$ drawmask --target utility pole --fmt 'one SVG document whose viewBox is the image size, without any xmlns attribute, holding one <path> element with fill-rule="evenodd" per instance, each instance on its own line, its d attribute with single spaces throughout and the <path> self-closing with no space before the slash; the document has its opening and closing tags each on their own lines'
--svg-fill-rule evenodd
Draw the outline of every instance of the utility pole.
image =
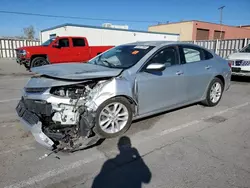
<svg viewBox="0 0 250 188">
<path fill-rule="evenodd" d="M 222 6 L 218 8 L 220 11 L 220 39 L 221 41 L 222 33 L 222 20 L 223 16 L 222 18 L 223 14 L 223 8 L 225 8 L 225 6 Z"/>
</svg>

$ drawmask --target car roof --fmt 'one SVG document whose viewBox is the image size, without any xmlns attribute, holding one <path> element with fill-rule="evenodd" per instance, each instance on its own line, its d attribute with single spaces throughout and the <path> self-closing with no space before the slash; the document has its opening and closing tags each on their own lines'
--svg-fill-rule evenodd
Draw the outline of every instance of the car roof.
<svg viewBox="0 0 250 188">
<path fill-rule="evenodd" d="M 176 41 L 136 41 L 138 42 L 134 42 L 126 44 L 124 45 L 138 45 L 155 46 L 156 48 L 160 48 L 164 46 L 171 45 L 187 45 L 195 47 L 208 51 L 214 55 L 216 54 L 211 50 L 199 45 L 188 42 Z"/>
<path fill-rule="evenodd" d="M 178 41 L 138 41 L 136 42 L 128 43 L 128 45 L 144 45 L 153 46 L 157 46 L 172 45 L 176 45 L 174 44 L 178 45 L 176 44 L 180 45 L 180 44 L 184 45 L 188 45 L 199 46 L 191 43 Z"/>
</svg>

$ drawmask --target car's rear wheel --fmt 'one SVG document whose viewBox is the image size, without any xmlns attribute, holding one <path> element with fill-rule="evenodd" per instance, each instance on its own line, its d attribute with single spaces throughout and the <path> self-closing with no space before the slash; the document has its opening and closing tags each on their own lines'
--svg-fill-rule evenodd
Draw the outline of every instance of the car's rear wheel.
<svg viewBox="0 0 250 188">
<path fill-rule="evenodd" d="M 49 62 L 43 57 L 38 57 L 34 58 L 31 62 L 31 67 L 37 67 L 49 64 Z"/>
<path fill-rule="evenodd" d="M 210 84 L 207 91 L 206 98 L 203 102 L 204 105 L 212 107 L 213 106 L 215 106 L 220 102 L 224 88 L 223 82 L 219 79 L 220 78 L 215 77 Z"/>
<path fill-rule="evenodd" d="M 102 104 L 101 104 L 97 110 L 96 117 L 96 130 L 98 134 L 105 138 L 110 138 L 115 137 L 121 135 L 127 131 L 130 126 L 132 122 L 132 110 L 130 102 L 125 98 L 123 97 L 116 97 L 106 101 Z"/>
</svg>

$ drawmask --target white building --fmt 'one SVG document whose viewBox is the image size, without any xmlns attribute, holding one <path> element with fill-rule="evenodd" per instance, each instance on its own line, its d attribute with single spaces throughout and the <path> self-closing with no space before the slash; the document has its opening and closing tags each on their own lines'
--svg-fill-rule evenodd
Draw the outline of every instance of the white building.
<svg viewBox="0 0 250 188">
<path fill-rule="evenodd" d="M 179 41 L 179 34 L 165 33 L 142 31 L 122 29 L 110 28 L 83 25 L 71 24 L 64 24 L 46 29 L 41 31 L 40 36 L 42 42 L 44 42 L 50 38 L 58 36 L 79 36 L 86 37 L 88 41 L 90 46 L 104 46 L 109 45 L 114 46 L 127 43 L 139 41 L 163 41 L 161 40 L 170 41 Z"/>
</svg>

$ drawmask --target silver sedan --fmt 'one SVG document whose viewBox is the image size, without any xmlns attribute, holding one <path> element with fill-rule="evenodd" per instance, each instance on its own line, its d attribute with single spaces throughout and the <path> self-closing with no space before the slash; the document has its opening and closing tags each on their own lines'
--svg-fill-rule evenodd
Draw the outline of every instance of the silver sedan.
<svg viewBox="0 0 250 188">
<path fill-rule="evenodd" d="M 41 144 L 51 149 L 77 150 L 94 144 L 101 138 L 109 138 L 121 135 L 129 128 L 133 120 L 148 116 L 193 103 L 200 102 L 207 106 L 214 106 L 218 104 L 224 91 L 228 90 L 230 86 L 231 72 L 230 64 L 225 60 L 204 48 L 191 44 L 176 42 L 165 42 L 157 41 L 155 42 L 138 42 L 117 46 L 97 56 L 86 63 L 47 65 L 32 69 L 37 75 L 31 78 L 24 88 L 22 97 L 16 108 L 17 113 L 25 127 L 32 132 L 35 139 Z"/>
</svg>

